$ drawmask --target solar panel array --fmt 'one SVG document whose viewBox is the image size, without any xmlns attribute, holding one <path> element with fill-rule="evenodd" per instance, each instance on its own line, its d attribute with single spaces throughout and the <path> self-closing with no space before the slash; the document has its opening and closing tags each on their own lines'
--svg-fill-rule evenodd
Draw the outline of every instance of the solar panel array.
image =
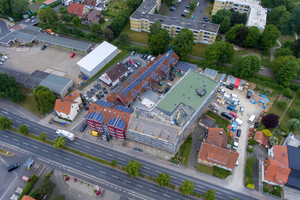
<svg viewBox="0 0 300 200">
<path fill-rule="evenodd" d="M 176 60 L 170 57 L 170 64 L 171 64 Z"/>
<path fill-rule="evenodd" d="M 100 113 L 98 113 L 94 120 L 99 121 L 97 122 L 102 122 L 104 118 L 104 116 Z"/>
<path fill-rule="evenodd" d="M 153 73 L 153 79 L 155 80 L 157 76 L 157 74 Z"/>
<path fill-rule="evenodd" d="M 161 59 L 154 63 L 154 65 L 149 68 L 142 74 L 131 84 L 126 87 L 122 92 L 122 94 L 125 98 L 126 97 L 128 92 L 130 91 L 145 78 L 152 72 L 155 72 L 158 66 L 159 66 L 168 58 L 167 56 L 163 56 Z M 169 56 L 169 57 L 173 54 L 173 50 L 169 50 L 167 54 L 165 54 Z"/>
<path fill-rule="evenodd" d="M 114 119 L 110 119 L 107 125 L 114 125 L 117 119 L 118 118 L 112 118 Z"/>
<path fill-rule="evenodd" d="M 164 72 L 166 70 L 166 66 L 162 65 L 162 71 Z"/>
<path fill-rule="evenodd" d="M 121 120 L 119 120 L 116 126 L 117 127 L 121 129 L 123 129 L 125 127 L 125 123 Z"/>
<path fill-rule="evenodd" d="M 136 97 L 137 93 L 136 91 L 132 90 L 133 94 L 133 98 Z"/>
<path fill-rule="evenodd" d="M 114 109 L 124 111 L 122 112 L 131 113 L 133 112 L 133 109 L 129 108 L 119 105 L 117 105 Z"/>
<path fill-rule="evenodd" d="M 196 67 L 193 66 L 181 61 L 179 61 L 176 66 L 178 68 L 181 70 L 186 72 L 191 69 L 194 70 L 196 70 Z"/>
<path fill-rule="evenodd" d="M 95 117 L 96 113 L 97 112 L 92 112 L 94 113 L 90 113 L 87 117 L 87 119 L 93 119 Z"/>
<path fill-rule="evenodd" d="M 148 84 L 147 82 L 143 81 L 143 88 L 146 88 Z"/>
<path fill-rule="evenodd" d="M 113 106 L 115 104 L 101 100 L 99 100 L 95 102 L 96 104 L 101 105 L 106 107 L 110 107 L 109 108 Z"/>
</svg>

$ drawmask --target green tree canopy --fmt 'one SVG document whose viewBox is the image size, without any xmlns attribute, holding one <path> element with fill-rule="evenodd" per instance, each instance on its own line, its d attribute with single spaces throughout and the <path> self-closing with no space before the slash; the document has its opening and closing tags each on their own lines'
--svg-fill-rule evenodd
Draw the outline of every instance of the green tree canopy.
<svg viewBox="0 0 300 200">
<path fill-rule="evenodd" d="M 115 36 L 118 37 L 122 31 L 123 26 L 126 21 L 126 19 L 125 18 L 121 16 L 118 16 L 114 18 L 112 24 L 111 22 L 112 31 L 113 31 Z"/>
<path fill-rule="evenodd" d="M 53 198 L 50 200 L 66 200 L 66 199 L 65 195 L 61 194 L 57 195 Z"/>
<path fill-rule="evenodd" d="M 286 55 L 288 56 L 280 56 L 274 59 L 271 63 L 271 68 L 274 73 L 277 74 L 277 73 L 280 69 L 281 68 L 287 63 L 290 61 L 298 61 L 299 63 L 298 59 L 291 55 Z"/>
<path fill-rule="evenodd" d="M 151 34 L 148 38 L 149 51 L 153 53 L 154 55 L 163 54 L 167 49 L 169 45 L 170 41 L 169 33 L 168 30 L 164 29 L 160 29 L 155 35 L 153 34 Z"/>
<path fill-rule="evenodd" d="M 13 14 L 11 4 L 11 0 L 0 0 L 0 13 L 6 15 L 11 16 L 11 18 Z"/>
<path fill-rule="evenodd" d="M 56 184 L 53 183 L 49 180 L 51 179 L 46 178 L 40 183 L 39 188 L 39 196 L 40 198 L 44 198 L 45 195 L 50 196 L 53 190 L 56 185 Z"/>
<path fill-rule="evenodd" d="M 20 125 L 18 129 L 21 134 L 28 134 L 29 132 L 29 130 L 27 126 L 25 125 Z"/>
<path fill-rule="evenodd" d="M 277 48 L 274 54 L 274 57 L 277 58 L 281 56 L 294 55 L 294 52 L 289 48 L 279 48 L 278 50 Z"/>
<path fill-rule="evenodd" d="M 55 101 L 55 96 L 53 92 L 47 87 L 46 87 L 39 85 L 40 86 L 36 86 L 33 91 L 33 94 L 36 106 L 39 111 L 44 114 L 45 113 L 50 110 L 53 106 L 53 104 Z"/>
<path fill-rule="evenodd" d="M 19 102 L 24 100 L 25 99 L 25 95 L 19 91 L 20 88 L 15 79 L 15 77 L 0 73 L 0 96 L 3 98 L 10 97 L 8 98 L 14 102 Z"/>
<path fill-rule="evenodd" d="M 226 33 L 225 37 L 226 41 L 230 42 L 234 42 L 236 38 L 236 31 L 241 28 L 244 28 L 245 27 L 244 24 L 236 24 Z"/>
<path fill-rule="evenodd" d="M 98 37 L 102 32 L 102 26 L 101 25 L 97 23 L 93 23 L 90 27 L 91 33 L 92 31 L 93 36 Z"/>
<path fill-rule="evenodd" d="M 35 189 L 31 191 L 30 190 L 29 196 L 35 199 L 37 199 L 39 195 L 39 189 Z M 30 178 L 30 180 L 31 180 L 31 179 Z"/>
<path fill-rule="evenodd" d="M 186 194 L 186 195 L 190 195 L 195 188 L 194 187 L 194 182 L 189 180 L 185 180 L 187 181 L 184 181 L 180 187 L 181 195 Z"/>
<path fill-rule="evenodd" d="M 229 10 L 223 9 L 219 9 L 221 10 L 218 10 L 216 14 L 212 16 L 212 23 L 219 24 L 223 23 L 221 22 L 226 18 L 224 17 L 229 17 L 229 21 L 230 23 L 230 18 L 232 14 Z"/>
<path fill-rule="evenodd" d="M 281 27 L 282 33 L 287 35 L 288 34 L 293 35 L 295 32 L 300 30 L 300 19 L 299 21 L 300 13 L 300 4 L 299 4 L 297 5 L 296 5 L 291 14 L 289 18 Z"/>
<path fill-rule="evenodd" d="M 60 6 L 59 9 L 59 13 L 63 14 L 67 14 L 68 12 L 68 8 L 63 6 Z"/>
<path fill-rule="evenodd" d="M 234 61 L 232 65 L 232 71 L 233 75 L 242 78 L 246 78 L 250 77 L 256 73 L 260 70 L 260 65 L 261 63 L 257 55 L 249 55 L 244 57 L 239 56 L 235 57 Z"/>
<path fill-rule="evenodd" d="M 274 45 L 276 41 L 279 37 L 280 36 L 280 32 L 277 28 L 276 26 L 272 25 L 266 25 L 266 27 L 264 31 L 261 36 L 260 46 L 259 47 L 264 50 L 268 50 Z"/>
<path fill-rule="evenodd" d="M 279 83 L 285 86 L 288 86 L 291 80 L 297 77 L 299 69 L 299 67 L 298 62 L 294 61 L 289 61 L 278 70 L 275 76 L 275 78 L 277 81 Z"/>
<path fill-rule="evenodd" d="M 170 180 L 171 176 L 166 173 L 162 174 L 164 173 L 159 173 L 157 179 L 156 177 L 159 187 L 164 186 L 166 187 L 167 186 L 170 184 Z"/>
<path fill-rule="evenodd" d="M 220 27 L 219 29 L 222 34 L 223 34 L 229 31 L 230 29 L 230 18 L 231 17 L 228 16 L 224 17 L 223 21 L 220 23 Z M 215 16 L 214 14 L 213 16 Z"/>
<path fill-rule="evenodd" d="M 63 20 L 70 21 L 72 17 L 71 16 L 70 14 L 61 14 L 60 16 L 61 20 Z M 64 23 L 64 25 L 65 25 L 65 24 Z"/>
<path fill-rule="evenodd" d="M 292 44 L 291 49 L 293 50 L 294 54 L 294 55 L 296 58 L 300 58 L 300 39 L 298 39 Z M 288 45 L 287 43 L 286 45 Z"/>
<path fill-rule="evenodd" d="M 204 198 L 207 200 L 215 200 L 215 192 L 217 191 L 213 190 L 207 190 L 209 191 L 205 192 L 206 197 Z"/>
<path fill-rule="evenodd" d="M 65 143 L 65 141 L 64 137 L 60 136 L 62 137 L 56 138 L 54 140 L 54 145 L 53 145 L 55 149 L 59 149 L 63 147 L 64 147 Z"/>
<path fill-rule="evenodd" d="M 234 43 L 241 47 L 244 46 L 245 40 L 247 36 L 248 32 L 248 28 L 246 27 L 241 28 L 237 29 L 235 35 L 236 33 L 236 39 L 235 37 Z"/>
<path fill-rule="evenodd" d="M 255 47 L 253 48 L 257 47 L 258 43 L 260 39 L 261 34 L 259 30 L 256 26 L 251 26 L 253 27 L 249 27 L 248 30 L 247 35 L 245 39 L 244 44 L 243 46 L 247 48 L 248 47 Z"/>
<path fill-rule="evenodd" d="M 0 130 L 3 130 L 10 129 L 13 123 L 13 121 L 4 116 L 0 116 Z"/>
<path fill-rule="evenodd" d="M 175 36 L 173 43 L 173 49 L 177 54 L 180 58 L 180 59 L 184 60 L 188 54 L 192 52 L 192 47 L 194 39 L 194 36 L 192 31 L 187 28 L 183 28 L 185 29 L 181 29 L 179 33 Z"/>
<path fill-rule="evenodd" d="M 293 132 L 300 129 L 300 123 L 298 119 L 294 118 L 289 120 L 288 121 L 288 126 L 291 132 Z"/>
<path fill-rule="evenodd" d="M 150 27 L 150 32 L 148 34 L 149 36 L 154 35 L 156 35 L 157 34 L 160 29 L 161 31 L 161 23 L 159 21 L 155 21 L 155 23 L 151 24 Z"/>
<path fill-rule="evenodd" d="M 286 0 L 262 0 L 261 3 L 261 4 L 263 7 L 272 8 L 279 6 L 284 5 L 286 4 Z"/>
<path fill-rule="evenodd" d="M 125 170 L 127 173 L 128 174 L 133 178 L 134 178 L 139 175 L 139 171 L 142 166 L 142 164 L 137 161 L 136 160 L 135 162 L 133 158 L 132 160 L 127 163 L 129 164 L 126 164 L 125 169 Z"/>
<path fill-rule="evenodd" d="M 56 25 L 56 24 L 58 20 L 58 16 L 56 11 L 52 8 L 48 6 L 44 9 L 39 9 L 37 16 L 38 16 L 39 21 L 46 23 L 49 23 L 51 25 Z"/>
<path fill-rule="evenodd" d="M 130 13 L 132 13 L 140 6 L 143 1 L 144 0 L 126 0 L 126 3 L 128 7 Z"/>
<path fill-rule="evenodd" d="M 267 18 L 271 23 L 279 28 L 281 28 L 281 26 L 285 24 L 290 17 L 291 13 L 287 11 L 285 6 L 279 6 L 277 7 L 272 9 L 268 15 Z"/>
<path fill-rule="evenodd" d="M 231 26 L 235 26 L 237 24 L 241 24 L 245 25 L 247 21 L 247 13 L 239 13 L 237 10 L 236 12 L 233 8 L 229 10 L 231 11 L 229 12 L 232 12 L 231 19 Z"/>
<path fill-rule="evenodd" d="M 39 138 L 40 140 L 45 141 L 47 137 L 47 134 L 45 132 L 41 132 L 43 133 L 40 133 Z"/>
<path fill-rule="evenodd" d="M 76 16 L 70 21 L 72 22 L 74 26 L 78 26 L 81 22 L 81 19 L 77 16 Z"/>
<path fill-rule="evenodd" d="M 129 33 L 121 32 L 120 37 L 119 35 L 119 40 L 121 43 L 130 42 L 130 38 L 131 39 L 129 35 L 127 34 Z"/>
<path fill-rule="evenodd" d="M 227 42 L 221 41 L 217 41 L 215 42 L 206 48 L 205 53 L 205 58 L 206 64 L 210 65 L 213 64 L 218 61 L 219 58 L 221 63 L 225 63 L 227 60 L 228 59 L 232 57 L 235 51 L 234 49 L 234 45 Z"/>
<path fill-rule="evenodd" d="M 114 36 L 113 31 L 111 29 L 107 28 L 106 27 L 103 31 L 103 33 L 104 37 L 111 41 L 113 40 Z"/>
</svg>

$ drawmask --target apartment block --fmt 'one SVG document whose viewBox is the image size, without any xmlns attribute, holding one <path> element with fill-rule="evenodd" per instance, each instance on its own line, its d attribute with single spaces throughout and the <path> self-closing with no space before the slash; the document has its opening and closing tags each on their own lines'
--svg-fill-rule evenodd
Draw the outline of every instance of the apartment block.
<svg viewBox="0 0 300 200">
<path fill-rule="evenodd" d="M 168 29 L 170 37 L 175 37 L 175 35 L 179 33 L 181 29 L 186 28 L 194 32 L 194 42 L 199 43 L 212 44 L 215 40 L 219 29 L 219 25 L 210 23 L 197 21 L 186 19 L 179 17 L 170 17 L 157 14 L 154 14 L 155 9 L 159 10 L 161 4 L 161 0 L 145 0 L 140 6 L 130 17 L 130 28 L 135 31 L 142 32 L 140 31 L 150 32 L 150 25 L 158 21 L 162 24 L 162 28 Z"/>
</svg>

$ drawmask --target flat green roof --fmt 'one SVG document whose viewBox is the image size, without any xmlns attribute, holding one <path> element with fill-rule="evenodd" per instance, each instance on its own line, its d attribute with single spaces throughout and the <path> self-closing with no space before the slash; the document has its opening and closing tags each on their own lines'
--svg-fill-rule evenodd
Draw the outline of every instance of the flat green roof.
<svg viewBox="0 0 300 200">
<path fill-rule="evenodd" d="M 203 75 L 197 73 L 193 71 L 189 71 L 169 92 L 158 104 L 157 107 L 164 110 L 169 112 L 172 113 L 180 103 L 182 103 L 191 107 L 195 110 L 197 110 L 218 84 L 217 82 Z M 206 93 L 204 97 L 200 97 L 200 96 L 196 94 L 196 89 L 200 88 L 198 87 L 204 88 L 206 89 Z"/>
</svg>

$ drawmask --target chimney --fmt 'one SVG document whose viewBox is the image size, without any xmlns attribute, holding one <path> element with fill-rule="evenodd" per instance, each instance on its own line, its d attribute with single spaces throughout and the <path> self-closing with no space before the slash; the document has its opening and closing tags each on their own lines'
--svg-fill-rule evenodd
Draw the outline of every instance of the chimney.
<svg viewBox="0 0 300 200">
<path fill-rule="evenodd" d="M 223 134 L 222 130 L 220 133 L 219 131 L 219 135 L 223 135 Z"/>
<path fill-rule="evenodd" d="M 59 99 L 61 100 L 62 103 L 63 101 L 63 99 Z"/>
<path fill-rule="evenodd" d="M 286 154 L 286 152 L 283 152 L 282 155 L 284 158 Z"/>
<path fill-rule="evenodd" d="M 227 153 L 230 154 L 231 153 L 231 149 L 228 149 Z"/>
</svg>

